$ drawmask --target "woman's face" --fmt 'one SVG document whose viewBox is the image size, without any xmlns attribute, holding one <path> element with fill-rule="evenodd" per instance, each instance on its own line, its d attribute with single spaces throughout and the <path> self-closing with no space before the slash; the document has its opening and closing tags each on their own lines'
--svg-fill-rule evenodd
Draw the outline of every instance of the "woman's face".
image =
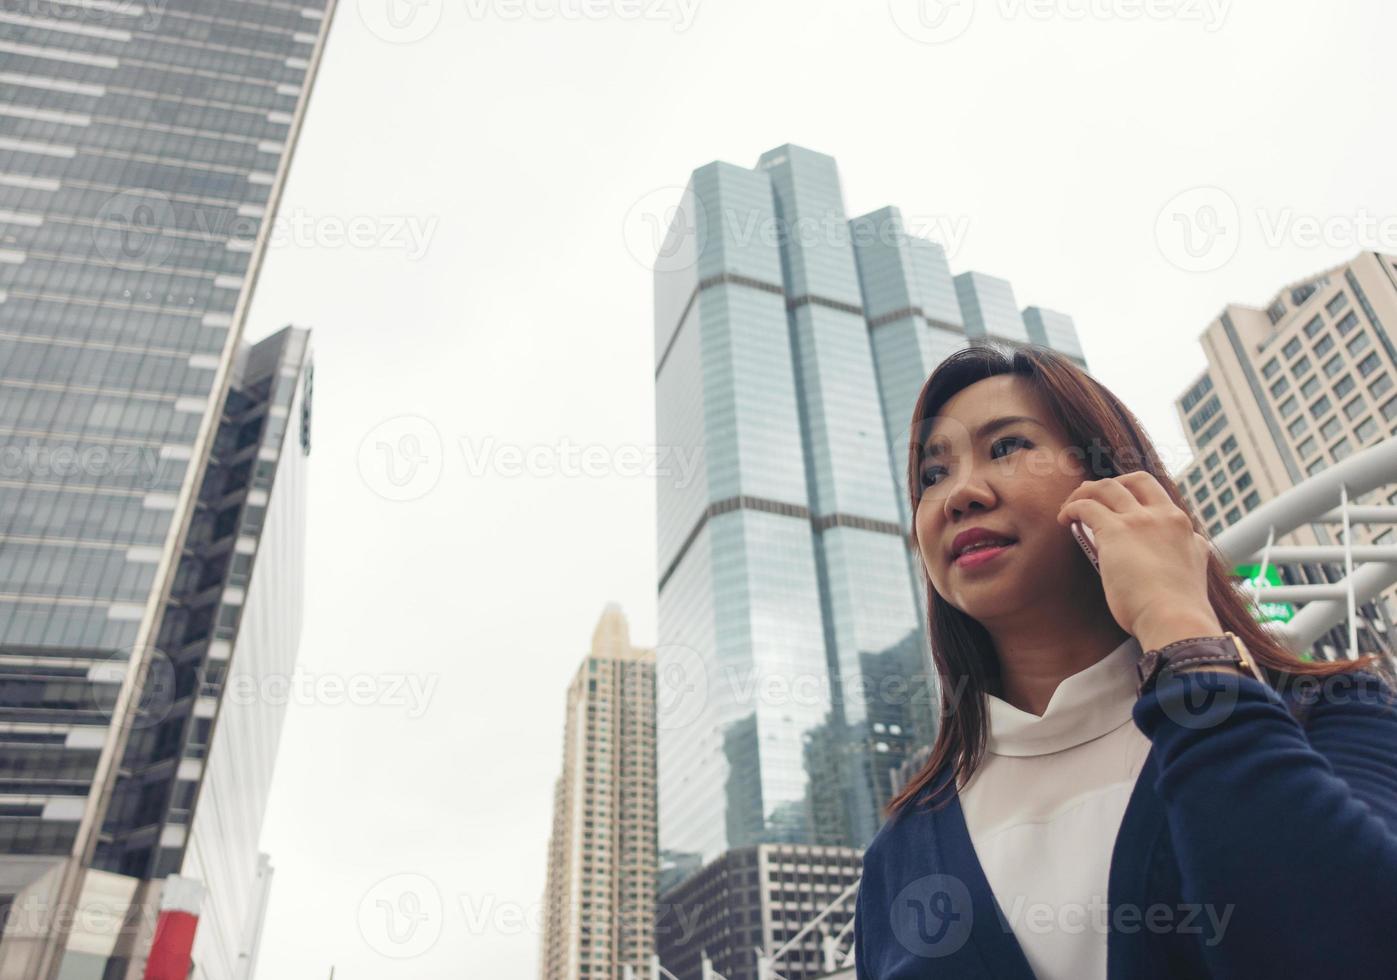
<svg viewBox="0 0 1397 980">
<path fill-rule="evenodd" d="M 950 604 L 985 625 L 1045 600 L 1068 601 L 1097 575 L 1066 526 L 1057 523 L 1057 515 L 1066 498 L 1088 475 L 1081 451 L 1072 446 L 1029 383 L 1013 374 L 995 376 L 970 384 L 947 401 L 940 413 L 920 428 L 931 451 L 924 456 L 919 478 L 922 495 L 915 514 L 916 533 L 925 568 L 936 591 Z M 972 565 L 956 562 L 951 548 L 958 533 L 979 527 L 1014 540 L 1007 548 Z M 993 425 L 998 420 L 1014 415 L 1028 419 Z"/>
</svg>

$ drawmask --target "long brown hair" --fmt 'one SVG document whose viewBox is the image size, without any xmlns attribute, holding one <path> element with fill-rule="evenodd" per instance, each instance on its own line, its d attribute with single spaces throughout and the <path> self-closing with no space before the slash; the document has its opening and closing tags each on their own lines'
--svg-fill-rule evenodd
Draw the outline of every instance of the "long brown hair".
<svg viewBox="0 0 1397 980">
<path fill-rule="evenodd" d="M 1074 448 L 1082 451 L 1092 480 L 1144 469 L 1154 476 L 1178 506 L 1192 516 L 1196 531 L 1203 533 L 1202 525 L 1161 463 L 1141 424 L 1116 396 L 1065 356 L 1038 344 L 1004 350 L 987 342 L 954 352 L 939 365 L 924 384 L 912 415 L 908 454 L 907 487 L 913 516 L 919 503 L 924 446 L 931 424 L 950 397 L 973 383 L 995 375 L 1013 374 L 1022 378 L 1042 396 Z M 941 598 L 926 575 L 929 638 L 941 691 L 941 723 L 927 763 L 886 806 L 890 816 L 930 790 L 932 810 L 949 803 L 951 785 L 964 785 L 981 763 L 988 736 L 987 695 L 991 678 L 998 676 L 999 665 L 988 631 L 977 621 Z M 1238 635 L 1275 684 L 1297 674 L 1324 677 L 1374 666 L 1380 658 L 1370 655 L 1353 660 L 1305 661 L 1285 649 L 1255 617 L 1213 548 L 1207 562 L 1207 593 L 1222 627 Z M 949 777 L 933 790 L 930 785 L 939 771 L 950 764 Z M 914 516 L 911 540 L 917 542 Z"/>
</svg>

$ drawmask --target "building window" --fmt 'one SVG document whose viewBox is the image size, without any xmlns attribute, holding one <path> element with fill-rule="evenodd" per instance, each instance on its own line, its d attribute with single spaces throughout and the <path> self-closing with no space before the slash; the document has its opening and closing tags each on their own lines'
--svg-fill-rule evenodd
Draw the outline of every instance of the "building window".
<svg viewBox="0 0 1397 980">
<path fill-rule="evenodd" d="M 1351 311 L 1336 323 L 1335 327 L 1340 336 L 1346 335 L 1350 331 L 1357 325 L 1357 318 L 1354 312 Z"/>
<path fill-rule="evenodd" d="M 1244 466 L 1244 458 L 1239 454 L 1228 460 L 1228 471 L 1234 473 Z"/>
<path fill-rule="evenodd" d="M 1316 451 L 1317 445 L 1315 438 L 1311 436 L 1305 439 L 1298 447 L 1298 452 L 1302 458 L 1310 456 Z"/>
<path fill-rule="evenodd" d="M 1220 411 L 1220 402 L 1216 395 L 1206 402 L 1190 420 L 1191 431 L 1196 432 Z"/>
<path fill-rule="evenodd" d="M 1280 410 L 1282 417 L 1287 417 L 1297 410 L 1297 402 L 1294 396 L 1291 396 L 1282 403 L 1279 410 Z"/>
<path fill-rule="evenodd" d="M 1304 333 L 1307 338 L 1313 338 L 1323 327 L 1323 321 L 1321 317 L 1317 315 L 1304 327 Z"/>
<path fill-rule="evenodd" d="M 1326 465 L 1325 458 L 1319 457 L 1307 467 L 1306 472 L 1308 476 L 1313 476 L 1324 469 Z"/>
<path fill-rule="evenodd" d="M 1393 383 L 1390 376 L 1384 373 L 1369 384 L 1369 393 L 1375 398 L 1379 397 L 1384 393 L 1393 387 Z"/>
<path fill-rule="evenodd" d="M 1350 454 L 1352 450 L 1350 443 L 1346 436 L 1330 447 L 1330 452 L 1336 461 L 1341 460 Z"/>
<path fill-rule="evenodd" d="M 1333 336 L 1325 335 L 1313 348 L 1312 353 L 1317 357 L 1322 357 L 1330 351 L 1334 346 Z"/>
<path fill-rule="evenodd" d="M 1263 378 L 1268 380 L 1276 374 L 1280 367 L 1278 362 L 1274 357 L 1262 367 Z"/>
<path fill-rule="evenodd" d="M 1209 526 L 1208 531 L 1210 535 L 1214 535 L 1220 534 L 1223 528 L 1220 522 L 1215 522 Z"/>
<path fill-rule="evenodd" d="M 1253 491 L 1245 497 L 1242 502 L 1247 511 L 1255 508 L 1260 502 L 1258 491 Z"/>
<path fill-rule="evenodd" d="M 1189 480 L 1190 484 L 1195 485 L 1202 481 L 1203 477 L 1201 470 L 1194 469 L 1196 470 L 1191 471 L 1189 475 Z"/>
<path fill-rule="evenodd" d="M 1251 485 L 1252 481 L 1249 473 L 1242 473 L 1236 480 L 1236 486 L 1239 491 L 1244 490 Z"/>
<path fill-rule="evenodd" d="M 1329 397 L 1326 395 L 1320 397 L 1318 400 L 1311 404 L 1309 410 L 1312 417 L 1317 419 L 1330 410 L 1331 404 Z"/>
<path fill-rule="evenodd" d="M 1343 369 L 1344 363 L 1341 355 L 1335 354 L 1323 367 L 1324 372 L 1327 377 L 1332 377 Z"/>
<path fill-rule="evenodd" d="M 1217 452 L 1213 452 L 1208 455 L 1205 460 L 1205 466 L 1210 470 L 1216 469 L 1220 463 L 1220 458 Z"/>
<path fill-rule="evenodd" d="M 1232 502 L 1234 498 L 1234 493 L 1230 488 L 1220 493 L 1218 499 L 1218 503 L 1224 506 Z"/>
<path fill-rule="evenodd" d="M 1321 428 L 1321 437 L 1327 440 L 1333 438 L 1343 429 L 1337 417 L 1331 417 Z"/>
<path fill-rule="evenodd" d="M 1326 310 L 1331 318 L 1335 316 L 1347 306 L 1348 301 L 1346 293 L 1341 291 L 1329 300 L 1326 304 Z"/>
<path fill-rule="evenodd" d="M 1358 334 L 1348 342 L 1346 346 L 1350 355 L 1355 357 L 1370 345 L 1370 339 L 1367 333 L 1363 332 Z"/>
<path fill-rule="evenodd" d="M 1382 405 L 1381 410 L 1384 419 L 1390 421 L 1397 417 L 1397 397 L 1394 397 Z"/>
<path fill-rule="evenodd" d="M 1211 377 L 1205 374 L 1184 396 L 1181 401 L 1181 409 L 1186 415 L 1212 389 Z"/>
<path fill-rule="evenodd" d="M 1303 397 L 1308 399 L 1314 395 L 1320 387 L 1320 383 L 1317 377 L 1309 377 L 1301 386 L 1300 390 Z"/>
<path fill-rule="evenodd" d="M 1352 420 L 1364 411 L 1367 406 L 1361 394 L 1349 402 L 1344 407 L 1344 413 L 1347 419 Z"/>
<path fill-rule="evenodd" d="M 1214 488 L 1220 487 L 1226 480 L 1226 474 L 1220 471 L 1212 475 L 1210 482 Z"/>
<path fill-rule="evenodd" d="M 1241 514 L 1239 509 L 1234 507 L 1226 513 L 1225 518 L 1228 524 L 1234 523 L 1240 519 Z"/>
<path fill-rule="evenodd" d="M 1288 429 L 1292 438 L 1296 438 L 1308 428 L 1308 418 L 1303 415 L 1298 416 L 1289 424 Z"/>
<path fill-rule="evenodd" d="M 1203 485 L 1195 491 L 1198 501 L 1203 501 L 1207 500 L 1211 492 L 1209 486 Z"/>
<path fill-rule="evenodd" d="M 1365 443 L 1372 439 L 1376 434 L 1378 430 L 1376 421 L 1371 417 L 1365 419 L 1359 424 L 1355 430 L 1356 436 L 1361 443 Z"/>
<path fill-rule="evenodd" d="M 1201 515 L 1204 520 L 1210 520 L 1216 515 L 1217 505 L 1213 503 L 1209 503 L 1202 510 Z"/>
<path fill-rule="evenodd" d="M 1379 359 L 1376 352 L 1370 352 L 1363 360 L 1359 361 L 1357 366 L 1361 376 L 1366 377 L 1373 372 L 1379 367 Z"/>
<path fill-rule="evenodd" d="M 1281 377 L 1274 382 L 1270 387 L 1270 391 L 1273 398 L 1277 398 L 1286 392 L 1290 386 L 1287 378 Z"/>
<path fill-rule="evenodd" d="M 1292 364 L 1290 368 L 1292 375 L 1298 378 L 1310 370 L 1310 362 L 1308 356 L 1302 356 Z"/>
<path fill-rule="evenodd" d="M 1231 452 L 1237 445 L 1235 436 L 1229 435 L 1219 447 L 1220 451 L 1225 454 Z"/>
<path fill-rule="evenodd" d="M 1297 338 L 1293 338 L 1282 348 L 1282 353 L 1288 361 L 1301 351 L 1301 341 Z"/>
<path fill-rule="evenodd" d="M 1334 383 L 1333 390 L 1336 397 L 1342 398 L 1355 388 L 1355 383 L 1350 375 L 1345 375 Z"/>
</svg>

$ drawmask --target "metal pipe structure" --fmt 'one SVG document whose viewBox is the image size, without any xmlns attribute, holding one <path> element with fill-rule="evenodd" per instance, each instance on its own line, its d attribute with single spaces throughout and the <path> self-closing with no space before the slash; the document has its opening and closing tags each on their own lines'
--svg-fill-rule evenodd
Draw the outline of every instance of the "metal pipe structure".
<svg viewBox="0 0 1397 980">
<path fill-rule="evenodd" d="M 1344 544 L 1337 546 L 1271 547 L 1266 556 L 1272 564 L 1295 561 L 1345 561 L 1345 578 L 1339 583 L 1262 588 L 1256 591 L 1257 601 L 1281 601 L 1306 603 L 1288 623 L 1270 624 L 1274 635 L 1292 652 L 1304 652 L 1329 629 L 1347 619 L 1350 626 L 1350 657 L 1356 655 L 1356 608 L 1397 582 L 1397 549 L 1386 546 L 1352 546 L 1349 536 L 1352 523 L 1397 524 L 1397 506 L 1351 506 L 1349 500 L 1397 481 L 1397 438 L 1392 438 L 1354 454 L 1256 508 L 1214 538 L 1214 544 L 1226 563 L 1246 563 L 1265 550 L 1266 543 L 1308 524 L 1340 524 Z"/>
</svg>

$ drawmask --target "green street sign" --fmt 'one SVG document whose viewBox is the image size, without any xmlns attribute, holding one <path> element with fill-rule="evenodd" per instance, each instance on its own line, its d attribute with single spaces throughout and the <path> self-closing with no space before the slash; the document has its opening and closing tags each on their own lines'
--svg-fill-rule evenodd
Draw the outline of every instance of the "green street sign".
<svg viewBox="0 0 1397 980">
<path fill-rule="evenodd" d="M 1252 588 L 1264 588 L 1270 586 L 1280 586 L 1285 584 L 1275 566 L 1268 566 L 1265 577 L 1260 576 L 1261 566 L 1257 564 L 1237 565 L 1233 571 L 1233 576 Z M 1255 601 L 1258 622 L 1287 622 L 1295 615 L 1295 607 L 1289 603 Z"/>
</svg>

